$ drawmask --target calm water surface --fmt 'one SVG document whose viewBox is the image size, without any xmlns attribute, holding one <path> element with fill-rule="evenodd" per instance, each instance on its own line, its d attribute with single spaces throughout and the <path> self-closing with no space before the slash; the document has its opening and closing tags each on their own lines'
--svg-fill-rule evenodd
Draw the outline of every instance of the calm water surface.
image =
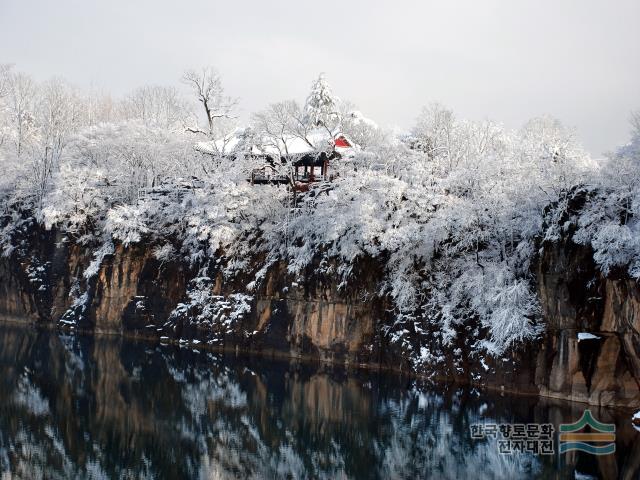
<svg viewBox="0 0 640 480">
<path fill-rule="evenodd" d="M 583 473 L 602 478 L 637 478 L 640 473 L 640 434 L 630 424 L 629 415 L 593 408 L 598 420 L 617 423 L 617 453 L 602 457 L 573 453 L 539 458 L 531 454 L 500 455 L 495 440 L 472 440 L 469 426 L 478 423 L 571 423 L 579 418 L 585 406 L 520 397 L 500 397 L 454 387 L 424 386 L 389 375 L 339 372 L 260 359 L 236 358 L 188 349 L 113 339 L 63 336 L 54 333 L 0 326 L 0 478 L 50 479 L 61 478 L 206 478 L 427 478 L 450 479 L 582 478 Z"/>
</svg>

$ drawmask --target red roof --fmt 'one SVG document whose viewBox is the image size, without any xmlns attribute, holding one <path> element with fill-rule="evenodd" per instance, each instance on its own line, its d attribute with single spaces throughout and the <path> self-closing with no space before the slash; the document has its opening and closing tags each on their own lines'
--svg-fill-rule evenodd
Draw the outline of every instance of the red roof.
<svg viewBox="0 0 640 480">
<path fill-rule="evenodd" d="M 344 148 L 351 147 L 351 145 L 346 139 L 344 136 L 339 136 L 339 137 L 335 139 L 335 147 L 340 147 Z"/>
</svg>

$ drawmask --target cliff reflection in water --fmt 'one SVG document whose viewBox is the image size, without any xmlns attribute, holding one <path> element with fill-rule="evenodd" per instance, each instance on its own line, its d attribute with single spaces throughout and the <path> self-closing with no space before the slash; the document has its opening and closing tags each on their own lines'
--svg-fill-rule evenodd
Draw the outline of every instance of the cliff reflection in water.
<svg viewBox="0 0 640 480">
<path fill-rule="evenodd" d="M 584 407 L 520 398 L 494 398 L 461 389 L 420 389 L 412 382 L 363 373 L 348 375 L 264 360 L 232 359 L 213 354 L 114 339 L 63 336 L 19 328 L 0 326 L 0 470 L 13 473 L 16 478 L 344 478 L 417 478 L 431 475 L 438 478 L 573 478 L 574 469 L 603 476 L 634 478 L 640 470 L 640 443 L 626 416 L 618 418 L 618 450 L 615 456 L 595 457 L 568 455 L 542 459 L 523 454 L 510 456 L 498 454 L 495 443 L 470 439 L 469 425 L 486 422 L 558 422 L 577 420 Z M 616 421 L 606 410 L 596 410 L 602 421 Z"/>
</svg>

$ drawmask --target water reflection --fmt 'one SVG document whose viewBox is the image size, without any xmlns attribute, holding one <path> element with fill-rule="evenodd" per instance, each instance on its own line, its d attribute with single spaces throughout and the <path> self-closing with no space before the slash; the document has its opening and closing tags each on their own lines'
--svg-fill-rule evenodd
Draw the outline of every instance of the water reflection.
<svg viewBox="0 0 640 480">
<path fill-rule="evenodd" d="M 617 418 L 604 409 L 595 411 L 600 420 L 618 423 L 617 454 L 604 457 L 575 454 L 542 458 L 524 454 L 500 455 L 492 441 L 473 441 L 468 433 L 471 423 L 512 423 L 573 421 L 581 415 L 583 407 L 516 397 L 499 398 L 459 389 L 421 389 L 411 381 L 364 373 L 348 375 L 264 360 L 224 358 L 214 354 L 119 340 L 64 336 L 3 326 L 0 330 L 0 470 L 12 473 L 15 478 L 408 478 L 574 478 L 575 470 L 607 478 L 636 478 L 640 471 L 640 434 L 630 426 L 627 415 Z"/>
</svg>

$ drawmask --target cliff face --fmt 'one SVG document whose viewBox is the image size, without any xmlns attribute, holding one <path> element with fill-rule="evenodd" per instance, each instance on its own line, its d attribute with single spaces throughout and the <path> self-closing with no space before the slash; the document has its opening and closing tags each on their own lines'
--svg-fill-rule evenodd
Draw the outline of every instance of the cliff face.
<svg viewBox="0 0 640 480">
<path fill-rule="evenodd" d="M 538 291 L 548 328 L 537 359 L 536 375 L 542 395 L 580 401 L 598 405 L 613 405 L 636 406 L 640 404 L 640 289 L 634 281 L 626 278 L 604 278 L 595 270 L 590 249 L 568 242 L 546 247 L 538 265 Z"/>
<path fill-rule="evenodd" d="M 363 262 L 354 273 L 357 283 L 340 287 L 330 275 L 319 275 L 312 267 L 304 275 L 292 277 L 283 263 L 271 265 L 260 283 L 249 289 L 246 278 L 226 278 L 222 270 L 211 269 L 206 276 L 183 265 L 179 260 L 158 261 L 151 248 L 118 246 L 102 259 L 95 275 L 85 278 L 83 274 L 93 259 L 93 253 L 49 232 L 39 232 L 27 240 L 29 248 L 0 261 L 0 319 L 51 325 L 70 330 L 126 334 L 212 347 L 238 349 L 356 365 L 362 364 L 406 369 L 409 363 L 403 352 L 380 333 L 394 321 L 384 300 L 375 295 L 383 267 L 373 261 Z M 427 338 L 429 348 L 443 359 L 439 367 L 428 367 L 417 373 L 502 389 L 590 403 L 596 405 L 640 407 L 640 287 L 627 278 L 604 278 L 595 267 L 590 250 L 568 242 L 544 246 L 537 264 L 538 291 L 547 327 L 539 341 L 524 345 L 497 359 L 479 359 L 466 351 L 464 342 L 446 348 Z"/>
<path fill-rule="evenodd" d="M 357 287 L 341 289 L 331 277 L 310 274 L 298 283 L 287 271 L 286 264 L 272 265 L 258 287 L 247 296 L 247 282 L 245 278 L 226 279 L 221 271 L 213 270 L 211 277 L 201 284 L 201 272 L 192 271 L 178 260 L 161 262 L 154 257 L 152 248 L 116 246 L 113 253 L 104 256 L 95 275 L 87 279 L 83 275 L 94 258 L 93 253 L 54 235 L 28 238 L 29 250 L 0 261 L 0 319 L 22 322 L 54 325 L 67 330 L 79 330 L 100 333 L 116 333 L 173 340 L 186 339 L 216 347 L 235 348 L 346 363 L 375 363 L 378 349 L 374 348 L 376 325 L 386 314 L 384 302 L 373 295 L 379 273 L 374 265 L 363 265 L 369 277 L 359 282 Z M 241 313 L 231 299 L 243 295 Z M 51 248 L 39 249 L 34 246 L 47 243 Z M 236 317 L 232 323 L 224 320 L 232 316 Z"/>
</svg>

